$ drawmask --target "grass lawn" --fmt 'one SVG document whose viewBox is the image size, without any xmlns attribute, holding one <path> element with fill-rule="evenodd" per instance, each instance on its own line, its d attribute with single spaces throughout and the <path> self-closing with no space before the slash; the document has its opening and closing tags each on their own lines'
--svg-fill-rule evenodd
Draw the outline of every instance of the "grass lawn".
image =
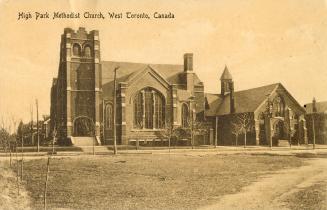
<svg viewBox="0 0 327 210">
<path fill-rule="evenodd" d="M 286 201 L 288 205 L 289 208 L 293 210 L 310 210 L 327 209 L 327 189 L 326 191 L 327 182 L 325 181 L 326 182 L 321 182 L 317 183 L 312 186 L 301 189 L 300 191 L 296 193 L 291 195 Z"/>
<path fill-rule="evenodd" d="M 216 203 L 219 197 L 225 194 L 238 192 L 243 187 L 254 181 L 260 176 L 288 167 L 297 167 L 303 165 L 303 159 L 292 156 L 244 155 L 192 155 L 180 154 L 176 155 L 160 154 L 140 154 L 136 155 L 100 156 L 86 156 L 55 158 L 51 160 L 50 174 L 48 192 L 48 208 L 98 209 L 192 209 L 209 204 Z M 43 208 L 43 193 L 47 159 L 27 160 L 24 165 L 25 181 L 26 187 L 32 198 L 32 208 Z"/>
</svg>

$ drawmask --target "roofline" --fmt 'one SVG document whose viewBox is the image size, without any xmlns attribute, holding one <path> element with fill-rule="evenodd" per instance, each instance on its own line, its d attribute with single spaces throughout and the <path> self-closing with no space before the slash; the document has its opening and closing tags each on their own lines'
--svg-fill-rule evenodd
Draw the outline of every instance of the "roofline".
<svg viewBox="0 0 327 210">
<path fill-rule="evenodd" d="M 293 94 L 290 94 L 288 90 L 280 83 L 281 86 L 285 89 L 287 93 L 293 101 L 294 102 L 300 107 L 301 107 L 300 110 L 301 108 L 303 112 L 306 113 L 306 111 L 304 107 L 300 105 L 300 103 L 291 95 Z"/>
<path fill-rule="evenodd" d="M 276 87 L 269 93 L 269 96 L 267 96 L 265 100 L 254 110 L 254 112 L 258 112 L 256 111 L 259 110 L 265 103 L 266 105 L 266 103 L 270 95 L 278 89 L 279 85 L 281 85 L 281 83 L 276 83 Z"/>
<path fill-rule="evenodd" d="M 327 103 L 327 101 L 317 101 L 316 104 L 323 103 Z M 303 105 L 312 105 L 314 103 L 310 102 L 312 103 L 307 103 Z"/>
<path fill-rule="evenodd" d="M 145 63 L 137 62 L 121 61 L 117 61 L 107 60 L 103 60 L 99 63 L 106 62 L 121 63 L 135 64 L 152 65 L 169 65 L 180 66 L 184 66 L 183 64 L 179 64 L 165 63 Z M 183 71 L 183 70 L 184 69 L 180 70 Z"/>
<path fill-rule="evenodd" d="M 263 85 L 258 87 L 250 88 L 242 90 L 234 91 L 234 93 L 239 92 L 246 91 L 254 89 L 256 89 L 264 87 L 274 85 L 278 85 L 282 83 L 273 83 L 271 84 Z"/>
<path fill-rule="evenodd" d="M 163 81 L 160 83 L 165 83 L 169 88 L 170 84 L 161 74 L 160 74 L 153 68 L 149 65 L 147 65 L 144 69 L 138 72 L 126 81 L 125 82 L 129 83 L 127 84 L 133 83 L 133 81 L 143 73 L 147 71 L 147 69 L 148 69 L 158 76 L 159 78 L 157 80 L 159 79 Z"/>
<path fill-rule="evenodd" d="M 153 71 L 164 81 L 169 85 L 171 84 L 158 72 L 155 68 L 150 65 L 147 66 Z"/>
<path fill-rule="evenodd" d="M 306 112 L 305 108 L 300 105 L 298 101 L 297 103 L 297 101 L 289 92 L 281 83 L 276 83 L 277 86 L 269 93 L 271 94 L 278 89 L 279 85 L 280 86 L 285 90 L 287 94 L 294 103 L 298 105 L 303 112 L 306 113 Z M 262 106 L 263 105 L 265 104 L 268 98 L 268 97 L 253 111 L 255 112 L 259 110 Z"/>
</svg>

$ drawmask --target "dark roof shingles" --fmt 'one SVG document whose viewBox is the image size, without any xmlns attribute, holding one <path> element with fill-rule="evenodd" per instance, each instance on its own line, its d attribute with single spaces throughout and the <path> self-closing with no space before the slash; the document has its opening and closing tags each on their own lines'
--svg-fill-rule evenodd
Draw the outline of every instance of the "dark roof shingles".
<svg viewBox="0 0 327 210">
<path fill-rule="evenodd" d="M 267 99 L 267 95 L 271 93 L 280 83 L 275 83 L 277 84 L 273 84 L 260 87 L 241 91 L 234 92 L 235 108 L 235 112 L 238 113 L 253 112 Z M 207 100 L 209 104 L 209 110 L 206 111 L 206 113 L 211 114 L 207 116 L 223 115 L 230 114 L 230 93 L 224 96 L 220 95 L 216 95 L 216 98 L 210 102 Z M 207 93 L 205 97 L 209 97 L 213 98 L 212 93 L 210 97 Z"/>
</svg>

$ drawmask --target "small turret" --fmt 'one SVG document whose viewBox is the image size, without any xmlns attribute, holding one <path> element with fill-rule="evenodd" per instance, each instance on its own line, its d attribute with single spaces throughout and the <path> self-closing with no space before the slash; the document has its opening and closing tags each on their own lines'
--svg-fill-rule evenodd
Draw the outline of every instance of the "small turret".
<svg viewBox="0 0 327 210">
<path fill-rule="evenodd" d="M 230 93 L 231 89 L 230 85 L 233 79 L 232 80 L 232 76 L 229 71 L 226 65 L 225 68 L 223 72 L 223 73 L 220 78 L 221 82 L 221 95 L 223 96 L 227 94 L 228 93 Z"/>
</svg>

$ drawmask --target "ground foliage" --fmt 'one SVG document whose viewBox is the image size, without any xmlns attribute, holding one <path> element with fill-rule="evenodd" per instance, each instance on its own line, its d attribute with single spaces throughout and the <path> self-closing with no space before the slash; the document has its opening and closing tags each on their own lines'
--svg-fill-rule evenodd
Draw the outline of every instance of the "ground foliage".
<svg viewBox="0 0 327 210">
<path fill-rule="evenodd" d="M 218 198 L 223 195 L 238 192 L 243 187 L 256 180 L 259 176 L 288 167 L 297 167 L 303 164 L 302 159 L 292 156 L 269 156 L 259 155 L 255 156 L 247 155 L 212 155 L 200 154 L 195 154 L 161 155 L 157 154 L 106 156 L 88 156 L 57 158 L 51 160 L 49 184 L 48 189 L 48 203 L 50 208 L 97 209 L 193 209 L 205 205 L 217 202 Z M 42 209 L 43 193 L 47 159 L 30 160 L 25 163 L 26 187 L 32 198 L 33 208 Z"/>
</svg>

